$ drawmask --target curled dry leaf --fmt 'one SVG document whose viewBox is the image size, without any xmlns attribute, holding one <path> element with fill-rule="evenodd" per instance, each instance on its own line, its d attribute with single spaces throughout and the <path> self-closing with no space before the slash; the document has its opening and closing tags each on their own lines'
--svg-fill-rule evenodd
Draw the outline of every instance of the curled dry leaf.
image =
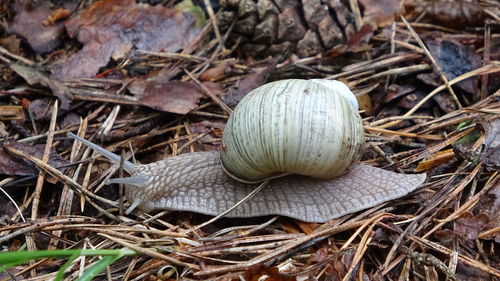
<svg viewBox="0 0 500 281">
<path fill-rule="evenodd" d="M 455 157 L 455 153 L 454 153 L 453 149 L 448 149 L 444 151 L 439 151 L 433 154 L 426 159 L 419 162 L 417 167 L 414 172 L 421 172 L 432 169 L 445 163 L 449 161 Z"/>
<path fill-rule="evenodd" d="M 42 24 L 52 13 L 46 1 L 38 1 L 39 3 L 34 6 L 30 3 L 23 3 L 20 1 L 14 1 L 14 10 L 16 14 L 13 20 L 9 25 L 7 29 L 9 33 L 14 33 L 24 38 L 36 53 L 45 53 L 53 50 L 60 45 L 60 37 L 64 31 L 64 27 L 62 23 L 55 23 L 49 26 L 46 26 Z"/>
<path fill-rule="evenodd" d="M 110 59 L 119 59 L 132 49 L 138 49 L 158 52 L 163 51 L 172 52 L 182 49 L 199 34 L 200 28 L 196 27 L 196 16 L 191 13 L 165 7 L 161 5 L 151 6 L 147 4 L 138 4 L 133 0 L 104 0 L 96 2 L 77 17 L 68 21 L 66 27 L 69 35 L 76 38 L 84 45 L 82 49 L 54 68 L 53 75 L 60 78 L 82 78 L 95 76 L 101 67 L 106 66 Z"/>
</svg>

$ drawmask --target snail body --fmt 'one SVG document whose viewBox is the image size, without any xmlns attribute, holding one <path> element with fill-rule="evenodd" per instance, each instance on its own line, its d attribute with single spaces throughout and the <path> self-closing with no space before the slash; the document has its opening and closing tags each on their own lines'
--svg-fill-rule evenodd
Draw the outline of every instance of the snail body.
<svg viewBox="0 0 500 281">
<path fill-rule="evenodd" d="M 255 189 L 256 185 L 251 183 L 273 178 L 264 189 L 229 213 L 227 217 L 249 217 L 269 215 L 282 215 L 312 222 L 321 222 L 370 207 L 405 195 L 419 187 L 425 180 L 425 174 L 408 175 L 395 173 L 371 166 L 355 164 L 361 156 L 364 146 L 364 135 L 355 97 L 345 85 L 337 81 L 289 79 L 267 84 L 252 91 L 241 101 L 228 121 L 223 138 L 224 147 L 221 152 L 199 152 L 184 154 L 145 165 L 135 165 L 125 160 L 124 168 L 131 176 L 127 178 L 110 179 L 111 183 L 126 183 L 125 195 L 131 204 L 129 210 L 138 207 L 146 211 L 161 209 L 196 212 L 211 215 L 217 215 L 227 210 Z M 119 163 L 120 157 L 82 138 L 69 134 L 115 162 Z"/>
</svg>

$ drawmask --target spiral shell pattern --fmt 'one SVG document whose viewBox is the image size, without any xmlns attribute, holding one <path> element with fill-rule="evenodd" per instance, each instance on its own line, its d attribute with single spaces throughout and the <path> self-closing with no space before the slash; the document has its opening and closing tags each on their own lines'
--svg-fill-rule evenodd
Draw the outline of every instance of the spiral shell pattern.
<svg viewBox="0 0 500 281">
<path fill-rule="evenodd" d="M 351 165 L 359 160 L 364 149 L 365 139 L 361 118 L 357 110 L 354 95 L 342 82 L 323 83 L 313 80 L 289 79 L 266 84 L 250 92 L 238 105 L 228 121 L 223 136 L 224 147 L 221 153 L 221 159 L 225 170 L 233 177 L 245 181 L 258 181 L 284 174 L 296 174 L 325 179 L 333 178 L 345 173 Z M 354 102 L 347 97 L 354 97 Z"/>
</svg>

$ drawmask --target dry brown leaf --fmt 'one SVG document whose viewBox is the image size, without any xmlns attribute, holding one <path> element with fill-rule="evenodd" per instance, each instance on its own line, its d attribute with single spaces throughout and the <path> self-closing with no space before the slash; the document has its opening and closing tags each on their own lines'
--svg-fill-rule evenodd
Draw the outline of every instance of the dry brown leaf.
<svg viewBox="0 0 500 281">
<path fill-rule="evenodd" d="M 2 148 L 0 148 L 0 175 L 17 176 L 33 176 L 38 175 L 39 171 L 37 167 L 31 162 L 8 153 L 3 147 L 8 146 L 32 155 L 37 158 L 41 159 L 45 148 L 45 144 L 29 145 L 13 141 L 8 141 L 3 143 Z M 68 165 L 70 163 L 63 158 L 52 148 L 49 156 L 49 160 L 48 164 L 56 168 Z"/>
<path fill-rule="evenodd" d="M 417 15 L 425 11 L 425 15 L 424 20 L 435 24 L 457 29 L 461 29 L 476 26 L 483 26 L 487 17 L 481 6 L 476 2 L 456 0 L 452 1 L 405 1 L 405 8 L 410 12 Z"/>
<path fill-rule="evenodd" d="M 447 162 L 455 157 L 455 153 L 454 153 L 453 149 L 447 149 L 449 150 L 440 151 L 433 154 L 425 160 L 419 162 L 417 167 L 414 172 L 421 172 L 432 169 Z"/>
<path fill-rule="evenodd" d="M 47 19 L 52 14 L 52 10 L 48 6 L 47 1 L 40 1 L 35 6 L 29 1 L 22 2 L 20 1 L 14 1 L 14 9 L 16 14 L 12 22 L 8 27 L 8 32 L 16 34 L 24 38 L 36 53 L 45 53 L 53 50 L 60 45 L 60 37 L 64 31 L 64 27 L 62 23 L 55 23 L 49 26 L 44 26 L 43 21 Z"/>
<path fill-rule="evenodd" d="M 470 239 L 475 239 L 478 234 L 482 231 L 489 221 L 489 217 L 486 213 L 481 213 L 475 216 L 470 212 L 466 212 L 457 219 L 456 232 Z"/>
<path fill-rule="evenodd" d="M 10 36 L 3 38 L 0 39 L 0 46 L 1 46 L 8 50 L 9 52 L 17 55 L 20 54 L 20 48 L 21 40 L 15 35 L 10 35 Z"/>
<path fill-rule="evenodd" d="M 236 64 L 236 60 L 234 59 L 228 59 L 230 60 L 225 60 L 211 68 L 207 69 L 200 77 L 200 81 L 216 81 L 221 79 L 229 73 L 234 65 Z"/>
<path fill-rule="evenodd" d="M 268 65 L 265 69 L 261 71 L 247 76 L 243 79 L 237 82 L 222 96 L 222 100 L 229 106 L 236 106 L 242 98 L 252 90 L 264 84 L 266 80 L 269 75 L 274 69 L 277 63 L 277 59 L 273 59 L 268 61 Z"/>
<path fill-rule="evenodd" d="M 182 81 L 165 81 L 161 74 L 147 79 L 137 80 L 130 84 L 129 90 L 138 97 L 138 100 L 141 104 L 157 110 L 181 114 L 185 114 L 197 107 L 199 100 L 207 95 L 195 83 Z M 202 82 L 213 94 L 219 95 L 221 92 L 220 88 L 215 83 L 209 82 Z"/>
<path fill-rule="evenodd" d="M 76 38 L 84 45 L 82 49 L 54 69 L 53 76 L 61 78 L 75 78 L 94 77 L 102 66 L 106 66 L 111 57 L 116 60 L 121 58 L 132 49 L 138 49 L 158 52 L 162 51 L 173 52 L 182 49 L 201 32 L 196 25 L 196 18 L 193 14 L 165 7 L 161 5 L 151 6 L 147 4 L 138 4 L 133 0 L 102 0 L 96 2 L 77 17 L 68 21 L 66 27 L 69 35 Z"/>
<path fill-rule="evenodd" d="M 40 84 L 43 86 L 49 87 L 54 95 L 60 100 L 61 104 L 61 109 L 65 110 L 69 108 L 69 105 L 73 98 L 72 94 L 65 85 L 62 84 L 59 80 L 51 78 L 47 76 L 41 72 L 31 67 L 26 66 L 18 64 L 11 64 L 10 67 L 13 70 L 19 75 L 25 79 L 27 83 L 31 85 L 36 84 Z"/>
</svg>

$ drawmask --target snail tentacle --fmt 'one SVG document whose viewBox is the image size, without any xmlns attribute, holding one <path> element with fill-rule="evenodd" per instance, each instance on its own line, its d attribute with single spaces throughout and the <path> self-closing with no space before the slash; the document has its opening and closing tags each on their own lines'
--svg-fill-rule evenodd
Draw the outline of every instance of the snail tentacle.
<svg viewBox="0 0 500 281">
<path fill-rule="evenodd" d="M 79 141 L 83 143 L 89 147 L 95 150 L 107 158 L 118 164 L 120 163 L 121 157 L 118 155 L 85 139 L 78 136 L 70 132 L 68 132 L 68 136 L 78 140 Z M 134 173 L 136 169 L 136 165 L 129 161 L 124 161 L 123 166 L 125 170 L 126 171 L 130 174 Z"/>
</svg>

